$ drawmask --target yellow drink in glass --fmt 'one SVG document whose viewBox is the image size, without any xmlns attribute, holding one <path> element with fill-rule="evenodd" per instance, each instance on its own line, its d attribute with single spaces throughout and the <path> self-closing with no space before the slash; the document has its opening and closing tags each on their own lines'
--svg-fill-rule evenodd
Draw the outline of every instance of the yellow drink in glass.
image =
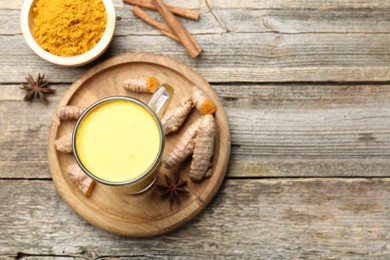
<svg viewBox="0 0 390 260">
<path fill-rule="evenodd" d="M 92 108 L 84 117 L 78 126 L 75 138 L 75 146 L 77 151 L 78 159 L 85 168 L 97 178 L 110 183 L 122 183 L 131 181 L 140 177 L 152 167 L 159 155 L 161 149 L 161 145 L 162 134 L 160 130 L 158 121 L 155 118 L 146 108 L 138 103 L 128 100 L 110 100 L 99 104 Z"/>
</svg>

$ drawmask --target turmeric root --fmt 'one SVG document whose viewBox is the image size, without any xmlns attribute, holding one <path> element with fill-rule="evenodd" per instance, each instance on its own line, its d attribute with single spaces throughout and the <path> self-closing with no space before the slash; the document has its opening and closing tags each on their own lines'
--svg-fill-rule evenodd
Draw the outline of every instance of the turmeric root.
<svg viewBox="0 0 390 260">
<path fill-rule="evenodd" d="M 54 142 L 56 150 L 57 150 L 64 153 L 72 153 L 72 133 L 67 133 L 58 139 Z"/>
<path fill-rule="evenodd" d="M 179 164 L 184 161 L 187 157 L 193 153 L 195 145 L 195 140 L 201 121 L 202 123 L 202 118 L 200 118 L 192 124 L 186 131 L 183 135 L 178 142 L 176 146 L 173 150 L 168 156 L 168 157 L 164 162 L 166 168 L 169 169 L 176 167 Z"/>
<path fill-rule="evenodd" d="M 78 188 L 86 197 L 90 197 L 94 188 L 96 182 L 85 174 L 82 170 L 77 164 L 73 164 L 67 168 L 67 172 L 68 172 L 70 177 L 74 183 L 75 183 Z"/>
<path fill-rule="evenodd" d="M 86 108 L 87 107 L 77 106 L 61 106 L 57 111 L 57 115 L 59 118 L 60 119 L 66 120 L 73 119 L 78 119 L 84 111 Z"/>
<path fill-rule="evenodd" d="M 216 131 L 216 125 L 214 117 L 211 115 L 205 115 L 199 127 L 198 133 L 195 141 L 195 145 L 194 149 L 192 162 L 190 167 L 190 171 L 189 175 L 192 180 L 197 181 L 201 181 L 204 177 L 208 177 L 212 174 L 211 167 L 211 159 L 213 155 L 214 151 L 214 139 Z"/>
<path fill-rule="evenodd" d="M 183 123 L 189 114 L 193 106 L 193 104 L 191 100 L 191 98 L 187 97 L 188 98 L 183 98 L 178 106 L 167 112 L 167 113 L 162 119 L 163 128 L 165 133 L 165 135 L 167 135 L 172 132 L 177 131 L 179 128 Z"/>
<path fill-rule="evenodd" d="M 156 78 L 152 77 L 149 77 L 145 78 L 129 78 L 124 81 L 124 88 L 125 88 L 130 91 L 134 92 L 138 92 L 153 93 L 156 91 L 159 86 L 159 82 Z"/>
<path fill-rule="evenodd" d="M 195 86 L 193 88 L 192 96 L 192 100 L 195 106 L 201 114 L 205 115 L 206 114 L 212 114 L 215 112 L 216 108 L 215 104 L 214 103 L 206 94 L 206 93 L 199 88 Z"/>
</svg>

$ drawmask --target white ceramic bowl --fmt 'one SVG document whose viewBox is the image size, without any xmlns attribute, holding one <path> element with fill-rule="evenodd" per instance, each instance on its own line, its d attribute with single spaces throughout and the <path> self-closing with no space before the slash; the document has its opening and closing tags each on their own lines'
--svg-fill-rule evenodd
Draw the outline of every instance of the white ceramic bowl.
<svg viewBox="0 0 390 260">
<path fill-rule="evenodd" d="M 98 43 L 90 50 L 82 54 L 74 56 L 65 57 L 52 54 L 45 50 L 36 42 L 34 37 L 32 33 L 33 23 L 32 7 L 33 7 L 36 0 L 25 0 L 22 8 L 21 15 L 21 26 L 22 32 L 26 42 L 35 53 L 42 58 L 52 63 L 64 66 L 74 67 L 81 66 L 93 61 L 97 58 L 107 49 L 111 42 L 114 34 L 116 17 L 115 16 L 115 11 L 114 6 L 111 0 L 102 0 L 106 10 L 107 14 L 107 22 L 105 31 L 102 37 Z"/>
</svg>

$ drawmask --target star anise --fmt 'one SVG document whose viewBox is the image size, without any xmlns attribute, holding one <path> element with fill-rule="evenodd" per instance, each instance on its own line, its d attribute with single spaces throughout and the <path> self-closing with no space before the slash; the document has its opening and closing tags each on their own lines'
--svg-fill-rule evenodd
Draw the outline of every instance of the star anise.
<svg viewBox="0 0 390 260">
<path fill-rule="evenodd" d="M 172 206 L 176 200 L 180 205 L 181 201 L 181 198 L 180 200 L 181 195 L 187 194 L 191 192 L 184 187 L 187 185 L 187 181 L 182 181 L 178 178 L 174 181 L 166 175 L 165 174 L 165 178 L 166 184 L 162 185 L 158 185 L 158 187 L 164 190 L 162 195 L 160 196 L 162 197 L 169 196 L 170 205 Z"/>
<path fill-rule="evenodd" d="M 39 73 L 35 81 L 34 80 L 33 78 L 29 73 L 27 78 L 26 76 L 27 83 L 24 83 L 22 87 L 20 88 L 27 91 L 27 93 L 24 98 L 24 101 L 31 101 L 34 99 L 38 99 L 38 97 L 43 104 L 47 104 L 47 100 L 45 96 L 45 94 L 51 94 L 55 92 L 55 90 L 53 89 L 48 88 L 48 82 L 44 81 L 44 79 L 45 75 L 43 73 L 42 77 L 40 73 Z"/>
</svg>

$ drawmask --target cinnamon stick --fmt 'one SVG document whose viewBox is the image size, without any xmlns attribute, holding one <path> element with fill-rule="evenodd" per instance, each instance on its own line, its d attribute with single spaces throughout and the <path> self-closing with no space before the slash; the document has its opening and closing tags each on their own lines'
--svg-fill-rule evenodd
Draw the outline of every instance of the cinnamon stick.
<svg viewBox="0 0 390 260">
<path fill-rule="evenodd" d="M 201 53 L 202 49 L 192 36 L 190 34 L 180 22 L 172 13 L 167 7 L 162 0 L 152 0 L 152 2 L 157 8 L 157 9 L 164 19 L 170 28 L 180 40 L 182 44 L 186 49 L 192 58 L 196 57 Z"/>
<path fill-rule="evenodd" d="M 199 20 L 199 14 L 198 12 L 182 8 L 170 5 L 166 5 L 169 10 L 173 13 L 179 16 L 190 19 L 195 20 Z M 123 2 L 133 5 L 153 10 L 157 10 L 156 6 L 149 0 L 123 0 Z"/>
<path fill-rule="evenodd" d="M 153 18 L 146 12 L 141 8 L 135 5 L 132 11 L 134 15 L 135 15 L 147 23 L 154 27 L 167 36 L 176 41 L 180 42 L 180 40 L 172 31 L 168 26 Z"/>
</svg>

